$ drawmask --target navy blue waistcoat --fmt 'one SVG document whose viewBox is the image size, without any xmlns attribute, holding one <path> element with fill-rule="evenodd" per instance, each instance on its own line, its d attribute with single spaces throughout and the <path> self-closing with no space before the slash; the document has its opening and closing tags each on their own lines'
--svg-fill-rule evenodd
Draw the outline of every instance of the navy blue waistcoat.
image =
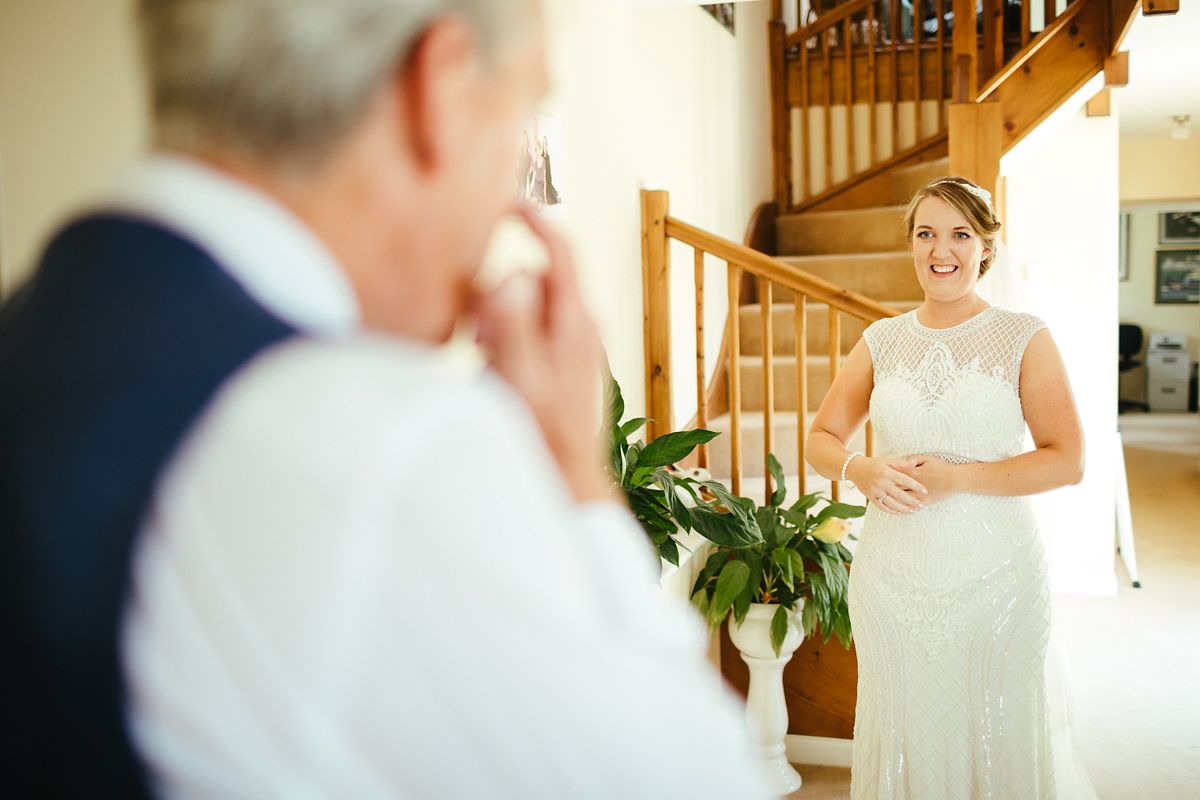
<svg viewBox="0 0 1200 800">
<path fill-rule="evenodd" d="M 119 635 L 137 533 L 158 478 L 188 430 L 232 373 L 266 348 L 297 332 L 253 300 L 201 248 L 163 229 L 128 217 L 106 215 L 87 218 L 70 225 L 51 242 L 33 279 L 0 308 L 0 612 L 5 644 L 0 660 L 3 719 L 0 792 L 10 797 L 144 797 L 152 791 L 126 729 Z"/>
</svg>

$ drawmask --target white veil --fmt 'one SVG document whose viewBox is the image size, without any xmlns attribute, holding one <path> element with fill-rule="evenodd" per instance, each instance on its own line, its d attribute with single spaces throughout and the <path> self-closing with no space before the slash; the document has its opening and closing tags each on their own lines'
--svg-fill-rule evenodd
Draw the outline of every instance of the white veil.
<svg viewBox="0 0 1200 800">
<path fill-rule="evenodd" d="M 1026 289 L 1027 277 L 1016 265 L 1006 244 L 1002 239 L 997 238 L 995 245 L 996 254 L 991 266 L 977 284 L 977 293 L 990 304 L 1012 311 L 1031 311 Z"/>
</svg>

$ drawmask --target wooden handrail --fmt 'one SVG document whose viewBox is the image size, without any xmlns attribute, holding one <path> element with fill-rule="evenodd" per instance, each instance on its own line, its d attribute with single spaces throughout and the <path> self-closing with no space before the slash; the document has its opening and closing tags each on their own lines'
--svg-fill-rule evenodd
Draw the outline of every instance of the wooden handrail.
<svg viewBox="0 0 1200 800">
<path fill-rule="evenodd" d="M 831 381 L 836 378 L 842 355 L 842 313 L 869 322 L 898 315 L 900 311 L 838 286 L 744 244 L 739 244 L 669 216 L 669 198 L 665 191 L 642 190 L 642 219 L 646 392 L 646 412 L 656 419 L 646 432 L 650 439 L 671 429 L 659 420 L 671 420 L 672 402 L 669 259 L 672 239 L 692 247 L 695 296 L 695 381 L 698 407 L 693 422 L 702 426 L 722 411 L 711 403 L 713 391 L 721 391 L 728 399 L 730 480 L 733 492 L 742 492 L 742 321 L 743 289 L 753 285 L 757 290 L 762 375 L 764 498 L 775 488 L 767 466 L 775 445 L 775 335 L 773 291 L 775 284 L 792 290 L 793 328 L 795 333 L 797 460 L 795 468 L 804 492 L 806 432 L 809 391 L 809 347 L 807 317 L 809 299 L 827 304 L 828 368 Z M 709 255 L 726 263 L 728 309 L 717 372 L 707 385 L 707 350 L 704 331 L 705 298 L 712 294 L 704 278 L 705 262 Z M 756 211 L 746 241 L 764 241 L 773 225 L 775 207 L 766 203 Z M 697 464 L 711 466 L 707 446 L 696 454 Z M 838 498 L 838 481 L 831 488 L 833 498 Z"/>
<path fill-rule="evenodd" d="M 754 275 L 798 292 L 864 320 L 871 321 L 897 315 L 897 311 L 866 296 L 838 286 L 780 260 L 756 251 L 672 217 L 667 216 L 665 228 L 666 236 L 700 249 L 747 271 Z"/>
<path fill-rule="evenodd" d="M 1050 39 L 1059 30 L 1069 25 L 1087 4 L 1084 0 L 1076 0 L 1067 6 L 1062 15 L 1056 18 L 1034 37 L 1018 52 L 977 91 L 976 102 L 985 101 L 1005 80 L 1028 62 Z"/>
<path fill-rule="evenodd" d="M 786 40 L 786 48 L 790 49 L 819 34 L 832 27 L 843 20 L 875 4 L 878 0 L 852 0 L 820 16 L 810 24 L 800 28 L 788 36 Z"/>
</svg>

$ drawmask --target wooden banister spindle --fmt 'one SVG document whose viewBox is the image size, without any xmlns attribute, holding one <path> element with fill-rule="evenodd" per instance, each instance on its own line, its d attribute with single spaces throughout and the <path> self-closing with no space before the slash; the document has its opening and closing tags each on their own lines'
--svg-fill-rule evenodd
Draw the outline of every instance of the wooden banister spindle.
<svg viewBox="0 0 1200 800">
<path fill-rule="evenodd" d="M 696 329 L 696 376 L 697 398 L 697 427 L 703 429 L 708 427 L 707 393 L 706 388 L 704 290 L 704 274 L 705 254 L 698 246 L 694 251 L 695 307 Z M 698 450 L 698 467 L 709 468 L 708 452 L 708 443 L 703 443 Z"/>
<path fill-rule="evenodd" d="M 797 469 L 799 477 L 799 494 L 806 494 L 806 477 L 807 473 L 806 452 L 808 396 L 807 393 L 807 296 L 795 290 L 794 295 L 794 330 L 796 355 L 797 429 L 797 450 L 798 460 Z"/>
<path fill-rule="evenodd" d="M 835 33 L 836 29 L 831 28 L 822 35 L 822 61 L 824 81 L 824 150 L 825 172 L 823 190 L 834 186 L 833 171 L 832 102 L 832 63 L 829 44 L 829 37 L 831 32 Z"/>
<path fill-rule="evenodd" d="M 829 359 L 829 384 L 831 388 L 837 376 L 840 363 L 840 342 L 841 336 L 840 311 L 831 305 L 827 305 L 828 313 Z M 831 498 L 836 502 L 839 498 L 840 481 L 834 480 L 831 485 Z"/>
<path fill-rule="evenodd" d="M 936 38 L 937 48 L 937 99 L 938 107 L 937 128 L 939 132 L 946 128 L 945 111 L 946 98 L 945 93 L 945 78 L 944 74 L 945 64 L 944 33 L 944 0 L 936 0 L 935 12 L 937 16 Z"/>
<path fill-rule="evenodd" d="M 854 108 L 853 39 L 853 27 L 850 15 L 844 19 L 845 81 L 846 132 L 847 164 L 846 179 L 856 175 L 855 163 Z"/>
<path fill-rule="evenodd" d="M 1020 4 L 1020 10 L 1021 18 L 1020 22 L 1021 44 L 1022 48 L 1027 45 L 1031 37 L 1031 14 L 1032 0 L 1022 0 Z"/>
<path fill-rule="evenodd" d="M 921 47 L 923 32 L 923 0 L 915 0 L 910 13 L 912 20 L 914 38 L 913 59 L 914 115 L 914 129 L 915 141 L 922 141 L 922 110 L 921 105 L 922 89 Z"/>
<path fill-rule="evenodd" d="M 892 0 L 890 8 L 890 40 L 892 73 L 891 78 L 891 108 L 892 154 L 899 153 L 901 149 L 899 142 L 899 84 L 899 61 L 898 44 L 900 32 L 899 0 Z"/>
<path fill-rule="evenodd" d="M 729 264 L 728 269 L 728 319 L 727 340 L 729 344 L 729 377 L 731 489 L 734 494 L 741 495 L 741 430 L 740 426 L 741 406 L 740 337 L 740 318 L 738 313 L 742 272 L 740 268 Z"/>
<path fill-rule="evenodd" d="M 810 87 L 808 61 L 808 43 L 804 40 L 799 47 L 801 95 L 800 110 L 801 152 L 802 167 L 801 172 L 801 195 L 803 200 L 807 200 L 812 194 L 811 177 L 811 153 L 809 109 L 810 103 L 809 91 Z"/>
<path fill-rule="evenodd" d="M 670 367 L 671 344 L 670 339 L 670 266 L 668 238 L 666 232 L 669 204 L 668 193 L 660 190 L 642 190 L 641 195 L 642 226 L 644 355 L 646 369 L 646 416 L 654 420 L 647 425 L 647 441 L 673 430 Z"/>
<path fill-rule="evenodd" d="M 882 160 L 878 153 L 876 105 L 876 44 L 878 39 L 876 27 L 875 6 L 871 5 L 867 7 L 868 99 L 869 109 L 868 119 L 869 129 L 869 152 L 868 165 L 874 165 L 878 160 Z"/>
<path fill-rule="evenodd" d="M 786 54 L 786 33 L 783 20 L 773 19 L 769 24 L 769 42 L 773 164 L 776 202 L 781 209 L 787 209 L 793 206 L 791 165 L 792 155 L 790 104 L 788 98 L 788 68 Z"/>
<path fill-rule="evenodd" d="M 1056 0 L 1044 0 L 1044 28 L 1049 26 L 1057 18 L 1057 4 Z"/>
<path fill-rule="evenodd" d="M 765 488 L 764 499 L 769 499 L 772 491 L 772 477 L 767 466 L 770 455 L 773 449 L 773 419 L 775 400 L 774 385 L 772 303 L 772 283 L 765 278 L 760 278 L 758 285 L 759 290 L 762 354 L 764 396 L 763 417 L 763 457 Z"/>
<path fill-rule="evenodd" d="M 1004 28 L 1003 13 L 1006 0 L 982 0 L 982 26 L 983 40 L 982 57 L 979 68 L 979 82 L 983 83 L 1003 67 Z"/>
</svg>

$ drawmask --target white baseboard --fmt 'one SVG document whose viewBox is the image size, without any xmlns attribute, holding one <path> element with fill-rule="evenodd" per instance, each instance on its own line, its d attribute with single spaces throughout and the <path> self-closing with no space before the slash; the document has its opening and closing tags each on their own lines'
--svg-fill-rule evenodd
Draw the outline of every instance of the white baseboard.
<svg viewBox="0 0 1200 800">
<path fill-rule="evenodd" d="M 785 739 L 786 754 L 789 762 L 797 764 L 806 764 L 841 767 L 847 768 L 851 767 L 853 746 L 852 740 L 804 735 L 787 735 Z"/>
</svg>

